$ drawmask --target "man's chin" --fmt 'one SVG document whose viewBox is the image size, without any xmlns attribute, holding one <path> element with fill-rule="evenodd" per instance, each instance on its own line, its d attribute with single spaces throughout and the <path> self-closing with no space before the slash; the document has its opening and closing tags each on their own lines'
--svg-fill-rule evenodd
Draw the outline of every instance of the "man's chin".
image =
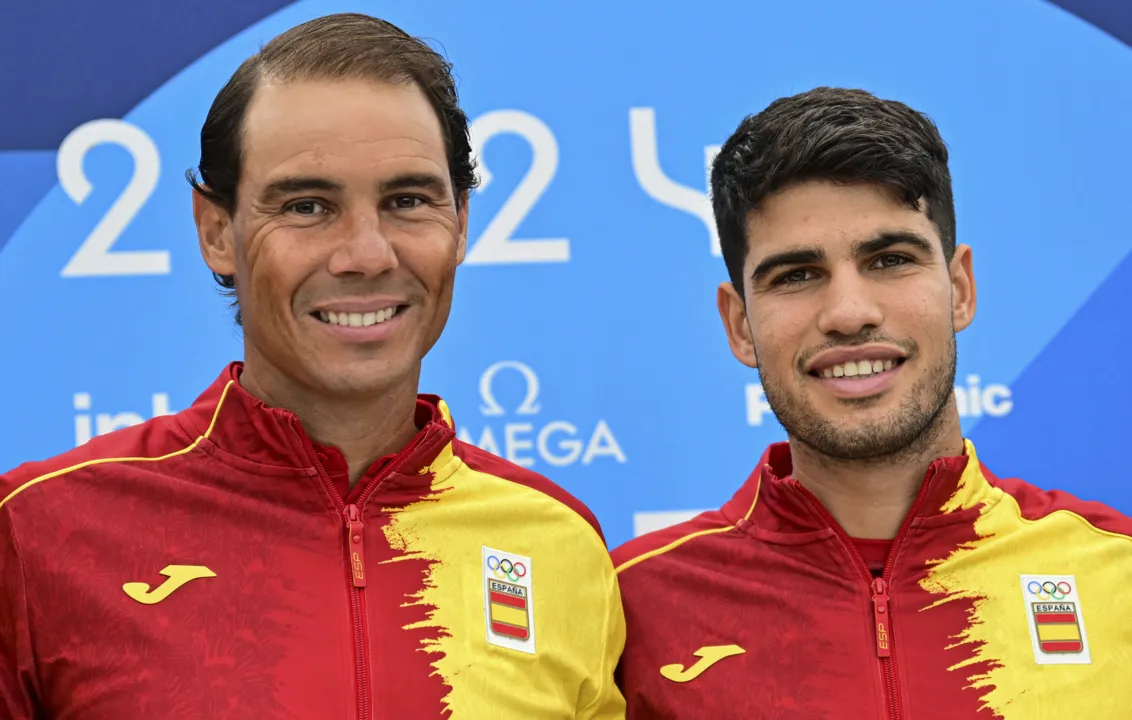
<svg viewBox="0 0 1132 720">
<path fill-rule="evenodd" d="M 813 450 L 831 459 L 845 461 L 866 461 L 889 457 L 902 451 L 909 443 L 910 439 L 898 434 L 876 434 L 869 429 L 858 430 L 833 430 L 829 432 L 810 433 L 791 435 Z"/>
<path fill-rule="evenodd" d="M 840 398 L 824 397 L 821 402 L 811 404 L 829 426 L 850 430 L 867 425 L 872 426 L 900 412 L 901 403 L 896 393 L 886 392 L 880 394 L 857 398 Z"/>
<path fill-rule="evenodd" d="M 362 397 L 385 393 L 405 382 L 410 373 L 400 365 L 374 359 L 363 361 L 333 361 L 329 360 L 314 363 L 310 370 L 317 388 L 329 395 Z"/>
<path fill-rule="evenodd" d="M 842 412 L 825 416 L 817 423 L 804 423 L 789 434 L 827 457 L 849 461 L 866 461 L 891 457 L 905 452 L 921 443 L 929 433 L 934 421 L 929 412 L 919 412 L 897 404 L 892 407 L 882 406 L 859 409 L 855 412 Z"/>
</svg>

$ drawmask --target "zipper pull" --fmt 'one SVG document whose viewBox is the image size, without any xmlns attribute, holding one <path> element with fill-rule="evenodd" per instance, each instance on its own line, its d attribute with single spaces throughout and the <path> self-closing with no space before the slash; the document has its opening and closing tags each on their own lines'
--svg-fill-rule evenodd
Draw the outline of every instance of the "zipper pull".
<svg viewBox="0 0 1132 720">
<path fill-rule="evenodd" d="M 366 587 L 363 525 L 358 507 L 354 504 L 349 504 L 346 509 L 347 543 L 353 583 L 353 587 L 361 588 Z"/>
<path fill-rule="evenodd" d="M 891 657 L 891 627 L 890 614 L 888 606 L 889 598 L 887 591 L 887 584 L 883 578 L 876 578 L 871 585 L 877 648 L 878 657 Z"/>
</svg>

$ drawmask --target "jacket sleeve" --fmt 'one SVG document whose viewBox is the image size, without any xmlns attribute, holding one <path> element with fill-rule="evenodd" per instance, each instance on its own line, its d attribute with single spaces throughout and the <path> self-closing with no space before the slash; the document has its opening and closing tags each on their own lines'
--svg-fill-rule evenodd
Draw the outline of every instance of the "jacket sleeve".
<svg viewBox="0 0 1132 720">
<path fill-rule="evenodd" d="M 592 676 L 594 685 L 587 688 L 591 693 L 583 693 L 583 700 L 587 700 L 576 715 L 578 720 L 624 720 L 626 716 L 626 703 L 615 681 L 615 672 L 625 644 L 626 626 L 617 577 L 611 565 L 609 569 L 609 581 L 605 604 L 604 641 Z"/>
<path fill-rule="evenodd" d="M 25 578 L 14 528 L 7 510 L 0 509 L 0 718 L 7 720 L 30 720 L 41 716 L 37 713 L 33 692 L 35 677 L 27 610 Z"/>
</svg>

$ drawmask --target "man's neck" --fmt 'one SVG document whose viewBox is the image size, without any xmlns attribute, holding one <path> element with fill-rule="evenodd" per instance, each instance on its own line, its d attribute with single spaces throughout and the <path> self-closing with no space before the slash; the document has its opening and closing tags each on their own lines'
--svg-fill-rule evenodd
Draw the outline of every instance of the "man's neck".
<svg viewBox="0 0 1132 720">
<path fill-rule="evenodd" d="M 931 463 L 940 457 L 963 455 L 963 441 L 957 410 L 953 406 L 945 409 L 937 424 L 917 446 L 894 455 L 861 461 L 831 458 L 796 440 L 790 441 L 794 478 L 814 495 L 850 537 L 862 539 L 891 539 L 895 537 L 915 500 Z"/>
<path fill-rule="evenodd" d="M 321 445 L 336 447 L 343 455 L 347 464 L 352 488 L 378 458 L 397 452 L 406 446 L 418 432 L 415 422 L 417 389 L 416 376 L 377 393 L 350 397 L 329 397 L 293 382 L 268 366 L 256 363 L 250 368 L 246 363 L 240 378 L 240 386 L 269 406 L 288 410 L 297 416 L 308 436 Z"/>
</svg>

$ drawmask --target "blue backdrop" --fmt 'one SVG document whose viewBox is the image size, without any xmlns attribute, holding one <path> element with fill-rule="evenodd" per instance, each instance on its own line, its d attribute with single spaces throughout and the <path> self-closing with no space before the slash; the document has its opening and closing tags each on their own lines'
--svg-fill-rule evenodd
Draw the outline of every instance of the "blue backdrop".
<svg viewBox="0 0 1132 720">
<path fill-rule="evenodd" d="M 1132 511 L 1121 446 L 1132 426 L 1132 390 L 1120 379 L 1131 345 L 1132 237 L 1127 220 L 1132 104 L 1132 11 L 1102 0 L 939 3 L 715 0 L 679 4 L 498 2 L 487 13 L 474 4 L 243 0 L 175 3 L 115 0 L 108 3 L 6 3 L 0 16 L 0 469 L 56 454 L 101 433 L 186 406 L 241 349 L 240 337 L 198 254 L 184 171 L 198 162 L 198 132 L 211 100 L 234 68 L 271 36 L 317 15 L 346 10 L 377 14 L 429 39 L 455 63 L 483 168 L 484 187 L 472 200 L 469 260 L 459 272 L 454 311 L 446 334 L 426 362 L 424 388 L 447 397 L 463 437 L 556 479 L 596 510 L 612 545 L 689 511 L 720 505 L 745 477 L 766 444 L 785 437 L 766 405 L 756 374 L 732 360 L 714 305 L 714 288 L 724 277 L 705 192 L 707 162 L 742 117 L 778 97 L 822 84 L 859 86 L 931 113 L 952 149 L 959 240 L 973 245 L 980 299 L 975 325 L 960 336 L 958 389 L 965 431 L 992 469 Z"/>
</svg>

